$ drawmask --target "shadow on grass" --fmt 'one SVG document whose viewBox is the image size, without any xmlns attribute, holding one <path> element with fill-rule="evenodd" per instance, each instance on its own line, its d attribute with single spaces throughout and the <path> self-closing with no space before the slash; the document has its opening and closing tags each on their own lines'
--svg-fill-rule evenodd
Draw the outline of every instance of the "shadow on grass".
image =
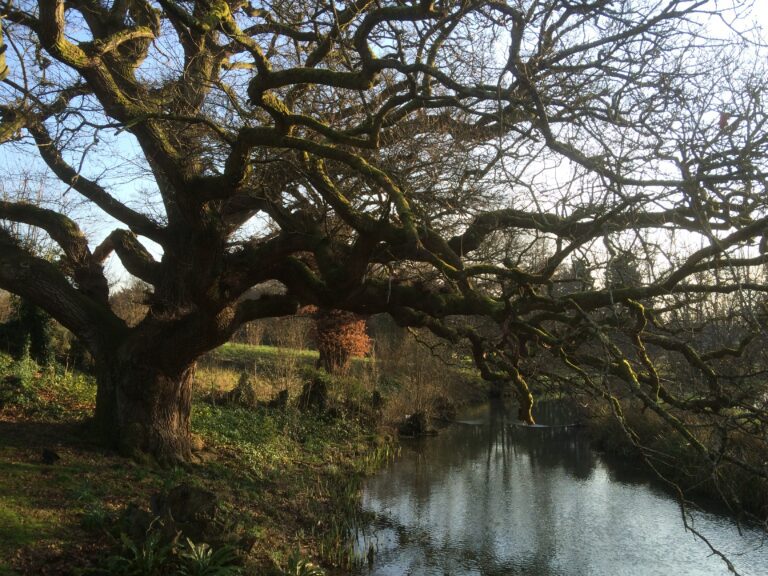
<svg viewBox="0 0 768 576">
<path fill-rule="evenodd" d="M 59 422 L 9 419 L 7 415 L 0 423 L 0 576 L 15 574 L 42 576 L 72 574 L 97 564 L 109 550 L 114 540 L 106 533 L 110 522 L 132 499 L 147 500 L 147 494 L 157 490 L 163 481 L 152 471 L 144 469 L 106 449 L 99 443 L 87 421 Z M 53 464 L 43 463 L 43 449 L 54 451 L 60 458 Z"/>
<path fill-rule="evenodd" d="M 76 446 L 80 448 L 103 449 L 93 436 L 92 425 L 89 420 L 75 421 L 66 421 L 22 420 L 0 420 L 0 446 L 18 448 L 47 447 L 51 445 L 64 445 Z"/>
</svg>

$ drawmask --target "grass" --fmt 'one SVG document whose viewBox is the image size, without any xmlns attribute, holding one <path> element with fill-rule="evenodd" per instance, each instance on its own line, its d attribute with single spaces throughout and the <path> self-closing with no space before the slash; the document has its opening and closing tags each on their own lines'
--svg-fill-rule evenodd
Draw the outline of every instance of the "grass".
<svg viewBox="0 0 768 576">
<path fill-rule="evenodd" d="M 33 517 L 26 513 L 32 505 L 27 499 L 6 498 L 0 511 L 0 542 L 3 542 L 7 552 L 9 548 L 16 548 L 33 542 L 45 533 L 46 526 L 42 519 Z"/>
<path fill-rule="evenodd" d="M 205 355 L 202 362 L 203 365 L 212 364 L 217 366 L 226 365 L 232 366 L 237 369 L 273 370 L 276 363 L 290 361 L 305 369 L 314 367 L 319 357 L 318 351 L 309 349 L 296 349 L 284 347 L 261 345 L 254 345 L 238 343 L 226 343 Z M 351 360 L 351 373 L 357 372 L 370 362 L 370 358 L 354 357 Z"/>
<path fill-rule="evenodd" d="M 198 461 L 182 468 L 166 469 L 144 467 L 104 449 L 89 436 L 85 418 L 93 409 L 96 388 L 91 377 L 58 367 L 42 368 L 0 355 L 0 382 L 13 375 L 13 396 L 23 395 L 20 405 L 7 400 L 0 410 L 0 575 L 14 575 L 80 573 L 103 565 L 104 560 L 120 548 L 120 517 L 132 504 L 148 511 L 151 496 L 183 481 L 215 492 L 227 521 L 227 538 L 242 548 L 245 541 L 252 545 L 244 559 L 247 574 L 278 574 L 296 557 L 310 558 L 333 572 L 352 562 L 347 535 L 356 522 L 360 522 L 358 499 L 362 478 L 393 453 L 390 443 L 377 437 L 362 413 L 347 409 L 339 400 L 333 416 L 302 413 L 291 405 L 284 409 L 211 404 L 203 400 L 205 393 L 196 394 L 193 406 L 193 431 L 206 443 Z M 61 458 L 54 466 L 42 463 L 42 449 L 54 450 Z M 262 380 L 256 394 L 268 399 L 278 391 Z M 199 379 L 216 377 L 214 368 L 198 374 L 198 388 L 212 385 Z M 218 385 L 223 388 L 230 386 L 233 374 L 218 374 Z M 240 347 L 233 354 L 247 354 Z"/>
<path fill-rule="evenodd" d="M 24 420 L 2 418 L 0 425 L 0 526 L 10 525 L 15 537 L 0 536 L 0 565 L 7 570 L 11 567 L 24 574 L 56 574 L 64 565 L 90 565 L 89 554 L 109 546 L 102 533 L 90 531 L 102 528 L 93 522 L 94 512 L 100 509 L 116 514 L 124 499 L 141 492 L 146 486 L 146 474 L 111 454 L 102 452 L 81 435 L 82 431 L 74 423 Z M 56 466 L 48 466 L 41 462 L 40 453 L 43 448 L 54 449 L 62 459 Z"/>
<path fill-rule="evenodd" d="M 319 355 L 317 351 L 304 349 L 299 350 L 272 346 L 243 344 L 237 343 L 227 343 L 206 354 L 206 360 L 222 363 L 229 363 L 240 366 L 271 366 L 280 356 L 289 356 L 308 366 L 313 366 Z"/>
</svg>

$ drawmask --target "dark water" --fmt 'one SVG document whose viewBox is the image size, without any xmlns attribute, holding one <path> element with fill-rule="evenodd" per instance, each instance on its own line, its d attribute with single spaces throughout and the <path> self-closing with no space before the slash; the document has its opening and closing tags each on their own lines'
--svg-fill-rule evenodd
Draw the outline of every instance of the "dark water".
<svg viewBox="0 0 768 576">
<path fill-rule="evenodd" d="M 713 556 L 706 544 L 684 529 L 679 506 L 644 469 L 609 462 L 591 450 L 582 436 L 569 428 L 531 428 L 515 426 L 515 419 L 499 405 L 465 415 L 464 423 L 443 431 L 439 436 L 404 444 L 402 456 L 366 484 L 363 506 L 377 515 L 377 520 L 359 537 L 358 550 L 363 556 L 372 544 L 376 551 L 373 566 L 360 569 L 358 575 L 508 576 L 715 576 L 729 573 L 723 561 Z M 758 530 L 739 530 L 728 518 L 708 513 L 695 513 L 690 521 L 720 550 L 727 553 L 741 575 L 768 576 L 768 542 Z M 543 405 L 537 420 L 542 423 L 560 423 L 569 418 L 560 405 Z"/>
</svg>

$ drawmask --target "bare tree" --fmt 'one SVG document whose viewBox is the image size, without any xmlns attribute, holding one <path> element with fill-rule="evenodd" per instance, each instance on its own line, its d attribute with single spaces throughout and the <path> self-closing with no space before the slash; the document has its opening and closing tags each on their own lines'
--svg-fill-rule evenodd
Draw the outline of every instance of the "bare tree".
<svg viewBox="0 0 768 576">
<path fill-rule="evenodd" d="M 734 294 L 756 303 L 767 288 L 762 276 L 744 274 L 766 264 L 766 127 L 764 58 L 747 30 L 735 39 L 706 24 L 712 17 L 736 27 L 748 4 L 737 0 L 727 13 L 708 0 L 494 0 L 349 2 L 300 1 L 253 5 L 238 1 L 2 0 L 6 69 L 0 94 L 0 140 L 21 155 L 34 154 L 61 183 L 57 195 L 79 195 L 89 207 L 119 223 L 99 246 L 89 245 L 77 212 L 65 217 L 51 202 L 27 203 L 12 197 L 0 202 L 0 219 L 43 229 L 63 254 L 53 263 L 28 252 L 12 232 L 0 231 L 0 286 L 41 306 L 86 343 L 96 362 L 99 382 L 96 417 L 113 443 L 169 460 L 189 458 L 190 373 L 196 359 L 252 319 L 291 314 L 302 304 L 366 314 L 389 311 L 400 324 L 426 327 L 451 342 L 469 341 L 483 377 L 514 390 L 523 420 L 531 422 L 533 399 L 527 380 L 531 355 L 550 354 L 573 374 L 573 385 L 610 399 L 619 381 L 714 465 L 727 459 L 765 479 L 767 471 L 721 446 L 706 445 L 694 436 L 683 413 L 752 432 L 764 424 L 764 398 L 721 378 L 718 361 L 742 348 L 696 349 L 678 333 L 665 331 L 666 318 L 711 294 Z M 580 254 L 608 266 L 602 247 L 627 244 L 650 272 L 631 285 L 584 284 L 584 289 L 561 295 L 548 289 L 558 270 Z M 111 310 L 103 262 L 113 252 L 133 276 L 152 286 L 143 320 L 130 327 Z M 675 395 L 651 356 L 657 350 L 678 355 L 706 377 L 706 388 Z M 251 286 L 271 279 L 283 283 L 286 293 L 241 299 Z M 141 178 L 143 205 L 130 199 L 123 165 Z M 481 331 L 456 318 L 479 316 L 497 328 Z M 760 316 L 743 317 L 751 333 L 764 334 Z M 615 306 L 627 307 L 634 321 L 615 322 Z M 696 279 L 714 271 L 720 271 L 716 281 Z"/>
</svg>

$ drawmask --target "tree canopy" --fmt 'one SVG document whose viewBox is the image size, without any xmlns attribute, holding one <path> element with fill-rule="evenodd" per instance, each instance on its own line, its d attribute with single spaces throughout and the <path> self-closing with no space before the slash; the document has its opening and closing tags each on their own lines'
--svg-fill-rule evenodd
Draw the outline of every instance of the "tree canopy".
<svg viewBox="0 0 768 576">
<path fill-rule="evenodd" d="M 388 312 L 402 325 L 425 327 L 455 346 L 464 343 L 484 377 L 515 394 L 523 421 L 533 422 L 531 381 L 558 382 L 610 402 L 622 420 L 619 398 L 631 394 L 684 438 L 714 470 L 725 461 L 765 480 L 768 470 L 728 443 L 735 434 L 765 445 L 765 306 L 767 249 L 765 61 L 760 36 L 749 26 L 749 2 L 702 0 L 583 0 L 334 1 L 2 0 L 0 142 L 11 161 L 44 165 L 44 195 L 22 194 L 29 172 L 5 175 L 0 210 L 0 286 L 40 306 L 79 337 L 95 357 L 99 380 L 96 416 L 118 445 L 169 460 L 189 457 L 190 374 L 196 359 L 252 319 L 293 313 L 304 304 L 362 314 Z M 146 317 L 130 327 L 110 309 L 105 260 L 114 253 L 128 272 L 150 286 Z M 18 224 L 42 229 L 58 247 L 55 257 L 42 257 L 19 239 Z M 95 216 L 116 224 L 100 243 L 88 241 L 88 221 Z M 283 293 L 243 298 L 254 285 L 277 280 Z M 705 425 L 712 442 L 691 431 Z"/>
</svg>

